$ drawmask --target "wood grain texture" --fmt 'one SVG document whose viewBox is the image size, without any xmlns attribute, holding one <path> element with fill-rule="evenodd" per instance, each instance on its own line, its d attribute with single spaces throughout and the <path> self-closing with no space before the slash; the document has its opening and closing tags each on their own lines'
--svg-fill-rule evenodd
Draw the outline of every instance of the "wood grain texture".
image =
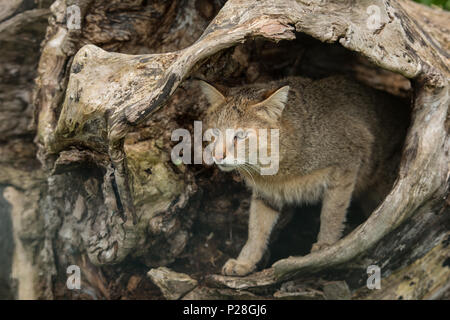
<svg viewBox="0 0 450 320">
<path fill-rule="evenodd" d="M 268 291 L 270 297 L 297 294 L 281 287 L 286 283 L 332 270 L 348 281 L 356 273 L 360 282 L 365 266 L 370 263 L 384 265 L 389 272 L 397 270 L 399 276 L 387 274 L 397 286 L 386 291 L 386 296 L 397 297 L 408 291 L 408 297 L 432 297 L 421 289 L 397 289 L 406 266 L 417 260 L 416 267 L 440 263 L 449 254 L 448 239 L 449 209 L 444 200 L 449 192 L 449 57 L 449 12 L 424 7 L 406 0 L 322 1 L 267 0 L 255 1 L 228 0 L 209 24 L 195 15 L 195 7 L 174 0 L 170 5 L 157 2 L 141 15 L 134 13 L 140 2 L 123 5 L 128 11 L 124 15 L 118 2 L 105 3 L 86 0 L 73 1 L 81 8 L 83 30 L 69 30 L 65 24 L 66 1 L 58 0 L 51 7 L 51 16 L 38 67 L 34 98 L 36 108 L 38 156 L 43 166 L 37 178 L 27 182 L 27 188 L 45 180 L 47 197 L 40 204 L 46 223 L 44 253 L 48 255 L 47 266 L 56 264 L 51 254 L 58 245 L 52 242 L 57 234 L 69 242 L 70 224 L 57 214 L 76 208 L 76 226 L 81 230 L 70 245 L 86 251 L 77 258 L 95 275 L 103 267 L 120 263 L 130 256 L 144 258 L 150 265 L 163 265 L 173 261 L 185 248 L 192 223 L 191 216 L 183 222 L 177 215 L 178 210 L 188 207 L 196 191 L 193 174 L 164 164 L 169 162 L 162 141 L 170 121 L 159 126 L 152 122 L 164 108 L 172 108 L 171 98 L 182 99 L 174 93 L 210 61 L 231 66 L 236 62 L 224 53 L 256 39 L 285 43 L 303 34 L 326 43 L 342 46 L 371 62 L 373 68 L 383 69 L 385 80 L 394 72 L 401 81 L 411 80 L 413 92 L 412 121 L 405 144 L 399 176 L 392 190 L 385 200 L 366 221 L 347 236 L 328 249 L 301 257 L 292 257 L 278 261 L 270 268 L 243 278 L 208 276 L 205 292 L 195 288 L 191 296 L 203 297 L 239 295 L 239 290 L 248 290 L 248 296 Z M 436 268 L 436 273 L 427 278 L 436 281 L 433 292 L 440 292 L 448 278 L 448 268 Z M 367 27 L 370 20 L 368 9 L 372 4 L 380 10 L 380 24 L 375 28 Z M 68 176 L 83 188 L 80 196 L 75 189 L 59 190 Z M 2 183 L 20 184 L 20 174 L 6 175 Z M 39 19 L 46 15 L 44 11 L 32 11 L 22 16 Z M 187 22 L 197 26 L 187 32 L 178 17 L 184 14 Z M 157 178 L 149 179 L 148 164 L 157 166 Z M 79 165 L 92 164 L 92 172 L 80 174 Z M 378 295 L 360 291 L 354 297 L 369 298 Z M 104 280 L 98 280 L 99 292 L 106 292 Z M 70 261 L 69 254 L 63 253 L 59 259 Z M 46 286 L 51 287 L 52 279 L 49 275 Z M 209 16 L 206 6 L 200 13 Z M 149 121 L 154 126 L 142 130 Z M 236 50 L 233 57 L 245 54 Z M 48 291 L 42 296 L 53 297 Z M 153 38 L 151 30 L 158 30 Z M 309 293 L 318 291 L 311 287 Z M 15 20 L 6 23 L 16 25 Z"/>
</svg>

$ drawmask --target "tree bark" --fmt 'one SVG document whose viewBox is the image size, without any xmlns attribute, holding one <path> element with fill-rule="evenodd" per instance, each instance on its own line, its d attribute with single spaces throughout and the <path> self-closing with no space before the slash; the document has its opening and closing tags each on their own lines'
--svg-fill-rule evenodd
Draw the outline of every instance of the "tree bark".
<svg viewBox="0 0 450 320">
<path fill-rule="evenodd" d="M 449 13 L 407 1 L 277 1 L 201 0 L 147 1 L 65 0 L 33 2 L 16 0 L 9 2 L 0 15 L 0 101 L 0 155 L 0 230 L 0 297 L 42 299 L 274 298 L 279 299 L 441 299 L 450 297 L 449 134 Z M 398 177 L 390 193 L 366 221 L 352 206 L 346 236 L 330 248 L 309 255 L 318 227 L 318 207 L 291 207 L 283 211 L 284 234 L 275 235 L 259 272 L 240 278 L 217 275 L 225 260 L 236 255 L 245 242 L 250 194 L 239 176 L 223 174 L 213 167 L 171 163 L 171 132 L 178 127 L 193 130 L 193 120 L 200 120 L 208 105 L 200 93 L 195 78 L 230 86 L 296 75 L 318 78 L 334 74 L 346 74 L 368 85 L 405 99 L 411 104 L 411 123 L 403 150 Z M 381 267 L 381 290 L 369 290 L 366 286 L 368 265 Z M 81 269 L 81 289 L 72 290 L 66 285 L 68 266 L 75 265 Z"/>
</svg>

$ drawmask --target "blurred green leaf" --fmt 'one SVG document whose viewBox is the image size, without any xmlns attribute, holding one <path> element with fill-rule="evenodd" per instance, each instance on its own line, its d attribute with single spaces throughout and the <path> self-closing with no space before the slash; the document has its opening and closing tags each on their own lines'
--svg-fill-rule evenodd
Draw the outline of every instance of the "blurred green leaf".
<svg viewBox="0 0 450 320">
<path fill-rule="evenodd" d="M 450 10 L 450 0 L 413 0 L 415 1 L 429 6 L 434 5 L 443 8 L 447 10 Z"/>
</svg>

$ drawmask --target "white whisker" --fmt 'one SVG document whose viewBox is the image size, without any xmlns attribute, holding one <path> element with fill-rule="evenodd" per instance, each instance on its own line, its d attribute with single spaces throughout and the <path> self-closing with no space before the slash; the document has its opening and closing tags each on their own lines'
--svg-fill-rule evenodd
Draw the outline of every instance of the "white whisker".
<svg viewBox="0 0 450 320">
<path fill-rule="evenodd" d="M 251 178 L 253 182 L 254 186 L 256 186 L 256 183 L 250 171 L 245 167 L 245 162 L 242 166 L 238 166 L 237 168 L 239 172 L 239 169 L 242 169 L 246 171 Z"/>
</svg>

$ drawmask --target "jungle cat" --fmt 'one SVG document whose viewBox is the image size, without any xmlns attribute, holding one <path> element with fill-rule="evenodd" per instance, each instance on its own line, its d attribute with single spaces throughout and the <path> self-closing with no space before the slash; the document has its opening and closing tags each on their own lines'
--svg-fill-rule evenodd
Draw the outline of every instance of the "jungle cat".
<svg viewBox="0 0 450 320">
<path fill-rule="evenodd" d="M 341 76 L 334 76 L 314 81 L 300 76 L 266 83 L 246 85 L 227 89 L 225 95 L 208 83 L 200 80 L 200 86 L 210 105 L 204 118 L 204 127 L 223 131 L 228 128 L 256 128 L 279 129 L 279 171 L 273 175 L 260 175 L 260 166 L 228 163 L 223 161 L 227 151 L 235 144 L 237 138 L 246 139 L 242 134 L 228 142 L 223 137 L 214 141 L 212 158 L 222 171 L 238 170 L 252 191 L 249 220 L 248 239 L 237 259 L 228 259 L 221 272 L 226 275 L 243 276 L 253 272 L 265 252 L 269 237 L 284 204 L 293 203 L 312 203 L 322 200 L 320 219 L 320 231 L 311 251 L 319 250 L 338 241 L 342 235 L 347 209 L 353 196 L 367 191 L 380 200 L 384 198 L 395 179 L 407 125 L 407 109 L 395 98 L 385 93 L 365 86 L 349 78 Z"/>
</svg>

